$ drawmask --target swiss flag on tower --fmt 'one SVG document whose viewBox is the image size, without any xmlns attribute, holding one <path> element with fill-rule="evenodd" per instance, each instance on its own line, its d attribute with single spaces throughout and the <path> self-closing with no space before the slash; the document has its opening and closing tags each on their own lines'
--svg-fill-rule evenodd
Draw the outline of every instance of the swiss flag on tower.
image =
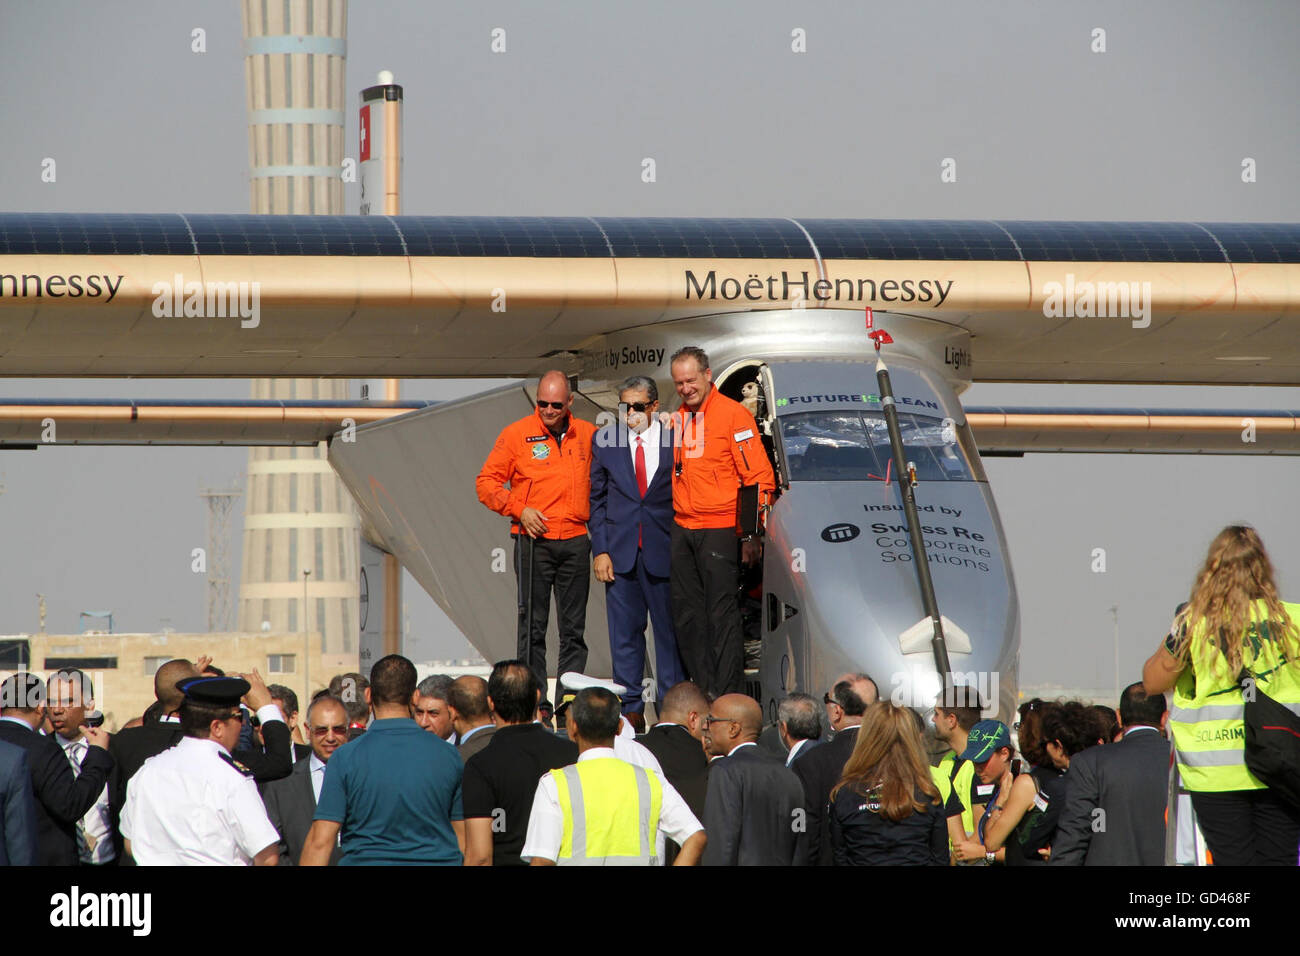
<svg viewBox="0 0 1300 956">
<path fill-rule="evenodd" d="M 360 111 L 360 161 L 364 162 L 370 160 L 370 105 L 364 105 Z"/>
</svg>

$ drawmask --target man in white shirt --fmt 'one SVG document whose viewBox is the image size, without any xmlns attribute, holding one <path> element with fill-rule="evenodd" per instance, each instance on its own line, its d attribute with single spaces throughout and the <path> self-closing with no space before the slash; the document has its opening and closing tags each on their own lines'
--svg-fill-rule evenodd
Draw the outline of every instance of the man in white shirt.
<svg viewBox="0 0 1300 956">
<path fill-rule="evenodd" d="M 82 731 L 88 710 L 94 710 L 94 689 L 90 677 L 77 668 L 67 668 L 52 675 L 47 683 L 47 708 L 55 739 L 65 752 L 76 776 L 80 776 L 82 764 L 90 745 Z M 104 865 L 116 862 L 110 814 L 109 789 L 106 783 L 96 802 L 76 824 L 76 838 L 79 861 L 84 865 Z"/>
<path fill-rule="evenodd" d="M 348 714 L 342 702 L 328 695 L 321 695 L 312 702 L 307 713 L 307 726 L 312 752 L 308 759 L 297 761 L 290 776 L 261 785 L 261 793 L 268 817 L 280 836 L 278 848 L 280 865 L 296 865 L 311 827 L 322 786 L 328 761 L 337 748 L 348 742 Z M 330 865 L 337 864 L 339 852 L 337 845 L 330 859 Z"/>
<path fill-rule="evenodd" d="M 238 704 L 251 688 L 247 680 L 229 677 L 195 677 L 177 684 L 184 697 L 179 716 L 184 738 L 173 747 L 147 760 L 130 782 L 120 822 L 126 851 L 140 865 L 277 865 L 280 837 L 268 818 L 254 782 L 252 771 L 232 758 L 245 717 Z"/>
<path fill-rule="evenodd" d="M 623 383 L 620 390 L 620 420 L 595 433 L 592 450 L 589 527 L 595 577 L 606 585 L 607 619 L 614 681 L 624 686 L 622 710 L 636 732 L 645 732 L 644 709 L 646 699 L 659 700 L 686 676 L 679 658 L 672 615 L 670 582 L 671 528 L 673 523 L 671 438 L 658 420 L 658 392 L 654 380 L 636 375 Z M 647 613 L 654 629 L 656 688 L 644 687 Z"/>
<path fill-rule="evenodd" d="M 683 846 L 674 865 L 695 865 L 707 844 L 703 828 L 677 791 L 657 772 L 629 764 L 615 756 L 614 743 L 619 727 L 620 699 L 604 687 L 590 687 L 579 692 L 574 700 L 567 728 L 579 751 L 577 764 L 545 774 L 538 783 L 521 858 L 533 865 L 658 865 L 663 838 L 670 838 Z M 653 814 L 654 793 L 658 793 L 659 813 Z"/>
</svg>

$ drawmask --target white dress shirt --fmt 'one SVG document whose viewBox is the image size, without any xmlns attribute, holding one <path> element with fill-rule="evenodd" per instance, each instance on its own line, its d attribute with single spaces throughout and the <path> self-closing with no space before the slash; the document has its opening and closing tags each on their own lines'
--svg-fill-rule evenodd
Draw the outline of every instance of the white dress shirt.
<svg viewBox="0 0 1300 956">
<path fill-rule="evenodd" d="M 529 863 L 534 856 L 554 861 L 558 859 L 563 838 L 564 818 L 559 802 L 557 786 L 551 773 L 546 773 L 540 779 L 534 798 L 521 859 Z M 664 839 L 669 837 L 680 845 L 703 828 L 680 795 L 656 768 L 651 770 L 658 775 L 662 788 L 662 803 L 655 843 L 657 856 L 662 864 Z M 599 747 L 586 750 L 578 756 L 578 763 L 592 759 L 617 757 L 616 749 Z"/>
<path fill-rule="evenodd" d="M 647 489 L 652 482 L 659 464 L 660 450 L 660 432 L 661 426 L 657 419 L 653 419 L 650 425 L 642 433 L 628 432 L 629 453 L 632 461 L 634 474 L 635 470 L 637 443 L 637 437 L 641 438 L 644 443 Z"/>
<path fill-rule="evenodd" d="M 1124 729 L 1122 736 L 1126 738 L 1128 736 L 1132 733 L 1147 730 L 1154 731 L 1158 733 L 1160 732 L 1159 728 L 1151 725 L 1139 724 Z"/>
<path fill-rule="evenodd" d="M 808 743 L 808 739 L 802 739 L 795 742 L 788 752 L 786 762 L 786 766 L 790 766 L 802 750 L 804 744 Z"/>
<path fill-rule="evenodd" d="M 309 771 L 315 802 L 319 803 L 326 767 L 326 763 L 320 760 L 313 751 L 309 758 Z"/>
<path fill-rule="evenodd" d="M 131 853 L 139 865 L 249 865 L 258 852 L 279 842 L 279 835 L 269 819 L 252 777 L 235 768 L 221 744 L 213 740 L 185 737 L 176 746 L 147 760 L 131 781 L 119 827 L 124 838 L 131 841 Z"/>
<path fill-rule="evenodd" d="M 96 802 L 76 825 L 78 853 L 82 863 L 102 864 L 113 860 L 115 855 L 111 833 L 108 787 L 107 783 Z M 73 767 L 74 776 L 80 776 L 82 763 L 90 745 L 84 736 L 80 736 L 75 740 L 69 741 L 56 733 L 53 738 L 60 744 Z"/>
</svg>

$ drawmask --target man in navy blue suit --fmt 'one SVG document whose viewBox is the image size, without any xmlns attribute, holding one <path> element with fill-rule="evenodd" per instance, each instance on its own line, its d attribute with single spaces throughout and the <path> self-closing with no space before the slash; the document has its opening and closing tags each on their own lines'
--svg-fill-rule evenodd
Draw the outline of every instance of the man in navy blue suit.
<svg viewBox="0 0 1300 956">
<path fill-rule="evenodd" d="M 623 700 L 623 712 L 638 732 L 644 731 L 644 700 L 640 690 L 645 669 L 647 611 L 655 638 L 657 701 L 685 677 L 678 654 L 671 610 L 670 566 L 671 530 L 673 520 L 671 434 L 658 420 L 658 391 L 653 379 L 636 375 L 621 384 L 619 421 L 597 432 L 593 440 L 589 524 L 595 577 L 606 584 L 607 617 L 614 681 L 628 688 Z"/>
<path fill-rule="evenodd" d="M 20 865 L 26 867 L 37 863 L 37 818 L 26 751 L 16 745 L 0 742 L 0 866 Z"/>
</svg>

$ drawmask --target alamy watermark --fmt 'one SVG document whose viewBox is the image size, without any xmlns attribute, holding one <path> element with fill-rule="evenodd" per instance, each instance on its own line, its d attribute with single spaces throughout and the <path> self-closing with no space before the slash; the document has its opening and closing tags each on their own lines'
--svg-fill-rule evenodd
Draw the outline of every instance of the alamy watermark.
<svg viewBox="0 0 1300 956">
<path fill-rule="evenodd" d="M 1074 273 L 1066 273 L 1064 284 L 1053 281 L 1044 284 L 1043 316 L 1050 318 L 1128 318 L 1132 320 L 1132 327 L 1145 329 L 1151 325 L 1151 282 L 1096 282 L 1076 279 Z"/>
<path fill-rule="evenodd" d="M 999 699 L 999 674 L 995 671 L 952 672 L 950 681 L 946 682 L 933 668 L 918 666 L 891 674 L 891 702 L 896 706 L 925 711 L 938 704 L 946 709 L 980 706 L 983 711 L 996 713 Z"/>
<path fill-rule="evenodd" d="M 155 297 L 152 307 L 153 316 L 160 318 L 186 317 L 213 318 L 240 317 L 242 328 L 256 328 L 260 323 L 260 283 L 256 281 L 221 282 L 217 281 L 200 282 L 196 281 L 185 282 L 182 274 L 175 274 L 172 282 L 162 281 L 154 283 L 151 292 Z"/>
</svg>

